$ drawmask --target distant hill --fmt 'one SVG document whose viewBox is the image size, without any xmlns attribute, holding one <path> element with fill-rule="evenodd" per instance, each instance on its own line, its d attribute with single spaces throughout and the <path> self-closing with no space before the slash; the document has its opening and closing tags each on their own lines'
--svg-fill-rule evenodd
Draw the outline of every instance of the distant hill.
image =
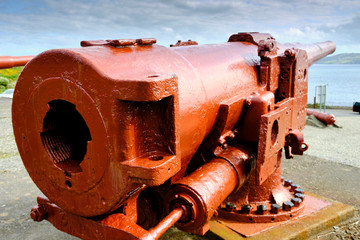
<svg viewBox="0 0 360 240">
<path fill-rule="evenodd" d="M 360 53 L 346 53 L 342 54 L 332 55 L 322 59 L 315 63 L 322 64 L 360 64 Z"/>
</svg>

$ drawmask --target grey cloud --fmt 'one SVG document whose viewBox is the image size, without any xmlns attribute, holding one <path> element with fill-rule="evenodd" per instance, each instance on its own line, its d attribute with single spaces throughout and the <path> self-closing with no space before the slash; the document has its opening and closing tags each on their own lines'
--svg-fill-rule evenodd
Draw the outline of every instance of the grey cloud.
<svg viewBox="0 0 360 240">
<path fill-rule="evenodd" d="M 244 3 L 233 1 L 122 1 L 114 1 L 104 0 L 95 2 L 73 1 L 61 1 L 47 0 L 43 3 L 50 8 L 50 12 L 42 12 L 18 16 L 4 15 L 2 13 L 0 20 L 6 21 L 18 24 L 27 16 L 29 22 L 22 22 L 28 26 L 36 23 L 39 27 L 33 27 L 32 31 L 47 31 L 53 25 L 60 31 L 73 29 L 76 31 L 79 29 L 87 29 L 92 26 L 115 27 L 128 26 L 137 28 L 158 26 L 164 24 L 172 25 L 180 28 L 187 27 L 192 28 L 196 31 L 208 28 L 208 25 L 213 25 L 221 27 L 226 27 L 230 24 L 241 24 L 254 25 L 259 22 L 268 20 L 269 24 L 281 24 L 285 19 L 289 22 L 299 19 L 298 15 L 301 15 L 303 10 L 300 5 L 294 5 L 299 8 L 298 12 L 293 10 L 294 6 L 288 4 L 275 2 L 269 3 L 269 1 L 257 1 L 257 3 Z M 312 15 L 308 10 L 307 14 Z"/>
<path fill-rule="evenodd" d="M 225 0 L 203 1 L 176 0 L 172 1 L 164 0 L 125 1 L 121 0 L 78 1 L 68 0 L 63 1 L 49 0 L 39 0 L 41 8 L 36 5 L 27 5 L 23 12 L 13 14 L 4 12 L 0 14 L 0 33 L 3 37 L 0 42 L 12 40 L 18 43 L 25 38 L 43 43 L 47 40 L 46 47 L 65 43 L 65 47 L 75 44 L 84 39 L 152 37 L 157 37 L 160 43 L 173 43 L 181 36 L 187 39 L 191 38 L 202 43 L 226 41 L 228 35 L 240 31 L 271 31 L 280 35 L 290 28 L 302 29 L 309 27 L 329 31 L 323 27 L 324 23 L 334 26 L 347 19 L 348 15 L 360 8 L 358 1 L 347 0 L 341 1 L 308 0 L 298 1 L 281 0 L 273 1 L 264 0 L 252 1 L 229 1 Z M 340 32 L 348 29 L 345 24 L 342 31 L 340 28 L 335 30 Z M 167 27 L 174 31 L 166 31 Z M 0 6 L 6 8 L 6 4 Z M 18 38 L 14 39 L 15 34 Z"/>
<path fill-rule="evenodd" d="M 323 29 L 329 31 L 333 35 L 337 35 L 341 41 L 348 42 L 357 42 L 360 46 L 360 14 L 351 19 L 349 22 L 333 27 L 323 27 Z"/>
</svg>

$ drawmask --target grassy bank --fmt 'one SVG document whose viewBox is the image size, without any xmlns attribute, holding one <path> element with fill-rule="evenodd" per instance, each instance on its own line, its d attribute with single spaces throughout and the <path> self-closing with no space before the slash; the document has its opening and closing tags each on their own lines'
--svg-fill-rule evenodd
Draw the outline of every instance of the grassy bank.
<svg viewBox="0 0 360 240">
<path fill-rule="evenodd" d="M 350 106 L 326 106 L 326 109 L 341 109 L 348 110 L 352 110 L 352 107 Z M 307 104 L 307 107 L 310 108 L 314 108 L 314 104 Z M 318 108 L 319 108 L 318 104 L 317 107 Z"/>
<path fill-rule="evenodd" d="M 6 69 L 1 69 L 0 72 L 0 93 L 8 89 L 14 88 L 19 75 L 23 68 L 24 67 L 16 67 L 12 68 Z"/>
</svg>

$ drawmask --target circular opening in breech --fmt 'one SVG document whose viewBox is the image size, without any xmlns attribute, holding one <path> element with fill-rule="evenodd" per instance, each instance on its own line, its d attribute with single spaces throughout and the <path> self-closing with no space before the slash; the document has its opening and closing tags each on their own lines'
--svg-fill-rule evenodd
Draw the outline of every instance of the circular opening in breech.
<svg viewBox="0 0 360 240">
<path fill-rule="evenodd" d="M 276 142 L 279 130 L 278 122 L 279 121 L 275 120 L 272 126 L 271 135 L 271 142 L 273 146 Z"/>
<path fill-rule="evenodd" d="M 74 104 L 63 100 L 54 100 L 48 103 L 50 109 L 47 113 L 43 121 L 43 132 L 41 133 L 41 137 L 43 145 L 54 164 L 61 169 L 69 173 L 73 173 L 82 172 L 80 164 L 83 160 L 87 151 L 87 145 L 88 141 L 91 141 L 91 137 L 89 129 L 83 118 L 77 110 Z"/>
</svg>

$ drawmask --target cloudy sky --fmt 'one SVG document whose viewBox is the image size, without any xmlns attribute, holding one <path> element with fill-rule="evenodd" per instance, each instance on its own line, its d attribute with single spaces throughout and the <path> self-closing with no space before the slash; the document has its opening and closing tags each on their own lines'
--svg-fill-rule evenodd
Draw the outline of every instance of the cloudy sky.
<svg viewBox="0 0 360 240">
<path fill-rule="evenodd" d="M 352 52 L 360 52 L 360 0 L 254 0 L 239 1 L 219 0 L 139 0 L 135 1 L 111 0 L 65 0 L 61 1 L 51 0 L 0 0 L 0 55 L 24 55 L 37 54 L 47 49 L 78 47 L 81 40 L 111 39 L 153 37 L 157 39 L 159 44 L 167 45 L 174 43 L 179 39 L 184 40 L 192 39 L 197 41 L 201 44 L 225 42 L 232 33 L 247 31 L 270 32 L 279 42 L 304 42 L 308 43 L 329 40 L 334 41 L 337 45 L 337 53 Z"/>
</svg>

